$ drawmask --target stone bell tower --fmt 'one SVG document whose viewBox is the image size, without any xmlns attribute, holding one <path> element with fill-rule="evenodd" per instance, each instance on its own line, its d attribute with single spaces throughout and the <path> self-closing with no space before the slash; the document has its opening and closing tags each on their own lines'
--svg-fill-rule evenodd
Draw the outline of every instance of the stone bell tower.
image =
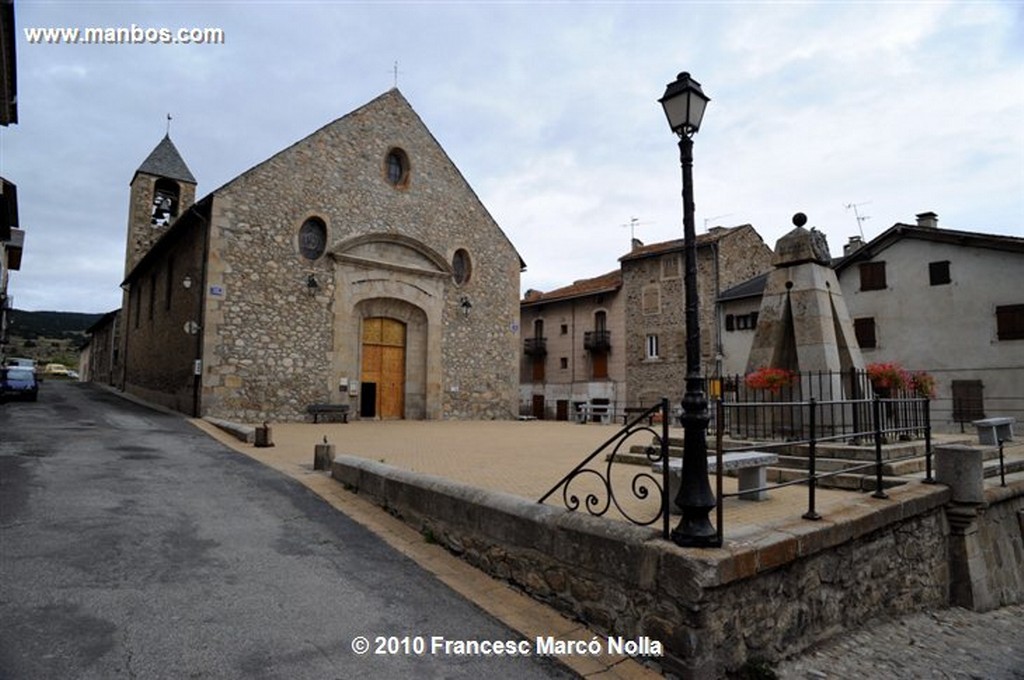
<svg viewBox="0 0 1024 680">
<path fill-rule="evenodd" d="M 126 247 L 125 276 L 130 272 L 181 213 L 188 209 L 195 201 L 196 181 L 177 149 L 167 134 L 137 169 L 130 184 L 130 197 Z"/>
</svg>

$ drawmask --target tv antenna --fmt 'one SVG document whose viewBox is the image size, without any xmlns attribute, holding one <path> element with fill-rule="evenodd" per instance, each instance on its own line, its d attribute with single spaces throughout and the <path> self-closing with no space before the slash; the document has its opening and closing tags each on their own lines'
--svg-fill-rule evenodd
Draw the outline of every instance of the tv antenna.
<svg viewBox="0 0 1024 680">
<path fill-rule="evenodd" d="M 711 221 L 720 219 L 726 217 L 733 216 L 733 212 L 728 214 L 723 214 L 704 218 L 704 231 L 707 232 L 708 230 L 709 224 Z"/>
<path fill-rule="evenodd" d="M 637 218 L 631 217 L 629 223 L 619 225 L 622 227 L 629 227 L 631 232 L 631 244 L 635 237 L 635 228 L 638 226 L 645 226 L 651 224 L 650 222 L 642 222 Z"/>
<path fill-rule="evenodd" d="M 861 239 L 864 240 L 864 234 L 862 226 L 863 221 L 870 219 L 872 218 L 869 216 L 862 216 L 859 214 L 858 207 L 863 205 L 870 204 L 871 200 L 866 202 L 856 203 L 851 203 L 844 205 L 847 210 L 853 209 L 857 223 L 858 228 Z"/>
</svg>

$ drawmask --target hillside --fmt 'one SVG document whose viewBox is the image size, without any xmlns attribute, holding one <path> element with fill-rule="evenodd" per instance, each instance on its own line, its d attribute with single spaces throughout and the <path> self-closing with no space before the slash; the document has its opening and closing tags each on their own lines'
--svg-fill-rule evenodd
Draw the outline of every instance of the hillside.
<svg viewBox="0 0 1024 680">
<path fill-rule="evenodd" d="M 0 354 L 9 357 L 26 357 L 34 359 L 41 363 L 61 363 L 71 368 L 78 368 L 78 352 L 88 339 L 85 331 L 104 315 L 68 312 L 8 310 L 8 321 L 7 344 L 0 349 Z"/>
<path fill-rule="evenodd" d="M 104 315 L 99 313 L 88 313 L 45 311 L 33 312 L 13 309 L 8 312 L 8 336 L 31 340 L 41 338 L 56 340 L 84 340 L 84 332 Z"/>
</svg>

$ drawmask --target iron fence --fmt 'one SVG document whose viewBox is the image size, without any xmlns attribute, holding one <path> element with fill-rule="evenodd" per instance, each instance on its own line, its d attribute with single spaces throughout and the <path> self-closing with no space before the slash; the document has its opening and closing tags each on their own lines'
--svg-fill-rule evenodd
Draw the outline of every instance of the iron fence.
<svg viewBox="0 0 1024 680">
<path fill-rule="evenodd" d="M 873 388 L 866 370 L 852 369 L 847 371 L 826 371 L 794 373 L 792 380 L 773 389 L 760 389 L 749 386 L 743 375 L 734 375 L 708 381 L 709 392 L 720 396 L 730 407 L 718 422 L 731 437 L 739 439 L 793 441 L 806 439 L 810 436 L 808 417 L 804 405 L 812 399 L 817 401 L 820 409 L 815 422 L 816 434 L 855 439 L 873 424 L 872 399 L 876 394 L 883 399 L 883 429 L 895 429 L 905 439 L 923 438 L 926 420 L 921 398 L 907 389 L 879 391 Z"/>
<path fill-rule="evenodd" d="M 720 398 L 716 403 L 715 455 L 717 459 L 716 488 L 716 527 L 718 540 L 722 541 L 724 525 L 724 499 L 731 497 L 806 484 L 808 489 L 808 509 L 801 517 L 811 520 L 822 519 L 816 508 L 816 493 L 820 480 L 839 475 L 871 470 L 874 476 L 872 497 L 887 499 L 883 477 L 884 466 L 920 458 L 918 453 L 883 459 L 883 446 L 887 441 L 923 438 L 925 447 L 925 483 L 932 483 L 932 452 L 929 399 L 925 397 L 907 396 L 883 398 L 876 394 L 872 398 L 853 400 L 818 400 L 813 397 L 806 401 L 774 402 L 729 402 Z M 767 484 L 759 488 L 727 493 L 723 489 L 723 457 L 726 453 L 724 443 L 730 411 L 738 411 L 782 408 L 793 416 L 799 416 L 806 438 L 775 443 L 762 441 L 748 446 L 729 446 L 729 453 L 754 450 L 765 451 L 774 448 L 794 449 L 805 445 L 807 449 L 807 474 L 785 482 Z M 853 442 L 872 441 L 874 448 L 874 461 L 847 465 L 839 469 L 822 473 L 817 471 L 817 448 L 819 444 L 834 441 Z M 823 414 L 834 414 L 836 408 L 851 409 L 853 413 L 869 414 L 860 429 L 837 428 L 834 422 L 821 423 Z"/>
</svg>

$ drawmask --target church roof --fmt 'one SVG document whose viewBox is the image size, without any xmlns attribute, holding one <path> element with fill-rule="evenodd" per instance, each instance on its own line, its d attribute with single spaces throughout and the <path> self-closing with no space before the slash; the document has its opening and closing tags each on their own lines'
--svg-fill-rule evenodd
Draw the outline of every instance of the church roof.
<svg viewBox="0 0 1024 680">
<path fill-rule="evenodd" d="M 165 136 L 138 168 L 135 174 L 142 173 L 197 184 L 196 180 L 168 135 Z"/>
</svg>

